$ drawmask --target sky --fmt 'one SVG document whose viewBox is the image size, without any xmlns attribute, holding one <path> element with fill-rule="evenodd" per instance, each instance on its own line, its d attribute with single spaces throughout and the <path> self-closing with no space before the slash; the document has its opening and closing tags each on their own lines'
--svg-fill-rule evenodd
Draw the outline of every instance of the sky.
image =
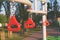
<svg viewBox="0 0 60 40">
<path fill-rule="evenodd" d="M 57 0 L 57 1 L 60 6 L 60 0 Z M 51 2 L 48 0 L 47 0 L 47 2 Z"/>
<path fill-rule="evenodd" d="M 40 10 L 42 8 L 40 7 L 41 5 L 39 1 L 37 1 L 37 9 Z M 4 8 L 2 8 L 2 12 L 0 12 L 0 13 L 5 14 Z M 34 3 L 32 3 L 32 9 L 34 9 Z M 58 5 L 60 5 L 60 0 L 56 0 L 58 1 Z M 47 0 L 47 2 L 51 2 L 48 0 Z M 32 0 L 32 1 L 33 1 L 34 0 Z M 3 7 L 3 6 L 2 5 L 2 7 Z M 12 10 L 12 9 L 11 8 L 11 10 Z"/>
</svg>

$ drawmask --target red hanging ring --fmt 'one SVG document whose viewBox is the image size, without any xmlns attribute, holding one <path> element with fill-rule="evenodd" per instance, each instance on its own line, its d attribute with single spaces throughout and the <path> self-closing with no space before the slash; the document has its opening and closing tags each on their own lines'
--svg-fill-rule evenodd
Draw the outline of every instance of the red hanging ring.
<svg viewBox="0 0 60 40">
<path fill-rule="evenodd" d="M 35 23 L 33 22 L 32 18 L 29 18 L 24 24 L 24 28 L 28 29 L 33 28 L 35 27 Z"/>
<path fill-rule="evenodd" d="M 50 25 L 49 21 L 47 19 L 44 23 L 43 21 L 43 25 L 48 26 Z"/>
<path fill-rule="evenodd" d="M 16 16 L 12 16 L 10 19 L 10 22 L 8 24 L 8 30 L 10 31 L 17 32 L 21 30 L 21 27 L 19 26 L 21 26 L 17 21 L 15 17 Z M 13 28 L 10 26 L 14 25 L 18 27 L 17 28 Z"/>
</svg>

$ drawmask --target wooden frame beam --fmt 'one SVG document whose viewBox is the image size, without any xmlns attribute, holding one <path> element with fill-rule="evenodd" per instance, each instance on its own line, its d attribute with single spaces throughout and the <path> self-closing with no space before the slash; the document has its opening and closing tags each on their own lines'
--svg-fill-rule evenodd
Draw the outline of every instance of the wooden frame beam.
<svg viewBox="0 0 60 40">
<path fill-rule="evenodd" d="M 32 6 L 32 3 L 28 0 L 14 0 L 15 2 L 19 2 L 25 4 L 29 6 Z"/>
<path fill-rule="evenodd" d="M 34 10 L 27 10 L 28 12 L 33 13 L 38 13 L 43 14 L 47 14 L 47 12 L 46 11 L 42 11 Z"/>
<path fill-rule="evenodd" d="M 45 0 L 41 0 L 39 1 L 46 2 L 46 0 Z"/>
</svg>

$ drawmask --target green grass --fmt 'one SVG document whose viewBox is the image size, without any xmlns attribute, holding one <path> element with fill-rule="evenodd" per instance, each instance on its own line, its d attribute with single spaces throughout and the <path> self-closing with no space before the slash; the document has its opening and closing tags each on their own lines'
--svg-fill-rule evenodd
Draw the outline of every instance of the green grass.
<svg viewBox="0 0 60 40">
<path fill-rule="evenodd" d="M 48 35 L 47 40 L 60 40 L 60 36 L 49 36 Z"/>
</svg>

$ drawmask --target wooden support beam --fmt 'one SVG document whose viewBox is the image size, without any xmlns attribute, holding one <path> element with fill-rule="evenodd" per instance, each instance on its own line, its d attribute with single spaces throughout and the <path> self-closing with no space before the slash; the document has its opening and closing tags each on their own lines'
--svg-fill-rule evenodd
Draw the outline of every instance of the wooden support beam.
<svg viewBox="0 0 60 40">
<path fill-rule="evenodd" d="M 41 0 L 44 2 L 46 2 L 46 0 Z"/>
<path fill-rule="evenodd" d="M 14 0 L 15 2 L 19 2 L 25 4 L 29 6 L 32 6 L 32 3 L 28 0 Z"/>
<path fill-rule="evenodd" d="M 45 0 L 41 0 L 39 1 L 46 2 L 46 0 Z"/>
<path fill-rule="evenodd" d="M 8 36 L 9 38 L 13 38 L 13 34 L 12 31 L 8 31 Z"/>
<path fill-rule="evenodd" d="M 5 32 L 3 30 L 1 33 L 1 40 L 5 40 Z"/>
<path fill-rule="evenodd" d="M 28 12 L 33 13 L 38 13 L 43 14 L 47 14 L 47 12 L 46 11 L 42 11 L 32 10 L 27 10 Z"/>
<path fill-rule="evenodd" d="M 46 25 L 43 24 L 43 36 L 43 40 L 47 40 L 46 37 L 47 39 L 46 31 L 47 33 L 46 29 Z M 44 5 L 43 6 L 43 11 L 47 11 L 47 2 L 46 4 L 47 1 L 46 0 L 42 0 Z M 47 20 L 47 15 L 43 15 L 42 17 L 43 21 L 43 23 Z M 46 14 L 47 14 L 47 13 L 46 12 Z"/>
</svg>

